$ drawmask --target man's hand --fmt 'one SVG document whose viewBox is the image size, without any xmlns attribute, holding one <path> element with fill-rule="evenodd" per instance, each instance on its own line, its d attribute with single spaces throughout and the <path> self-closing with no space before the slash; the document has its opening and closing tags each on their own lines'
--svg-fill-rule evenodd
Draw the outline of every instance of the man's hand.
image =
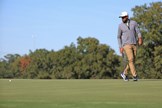
<svg viewBox="0 0 162 108">
<path fill-rule="evenodd" d="M 121 47 L 120 50 L 121 55 L 122 54 L 124 50 L 125 49 Z"/>
<path fill-rule="evenodd" d="M 142 38 L 138 38 L 138 44 L 141 45 L 142 45 L 143 41 L 142 42 Z"/>
</svg>

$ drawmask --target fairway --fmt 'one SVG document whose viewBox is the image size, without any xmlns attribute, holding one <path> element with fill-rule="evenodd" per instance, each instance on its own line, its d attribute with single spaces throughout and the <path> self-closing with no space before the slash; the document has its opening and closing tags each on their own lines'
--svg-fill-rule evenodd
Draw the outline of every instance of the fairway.
<svg viewBox="0 0 162 108">
<path fill-rule="evenodd" d="M 102 80 L 42 80 L 18 79 L 14 79 L 10 82 L 6 79 L 0 79 L 0 108 L 145 108 L 162 108 L 162 80 L 140 80 L 137 82 L 130 81 L 125 83 L 123 80 L 108 80 L 110 79 Z"/>
</svg>

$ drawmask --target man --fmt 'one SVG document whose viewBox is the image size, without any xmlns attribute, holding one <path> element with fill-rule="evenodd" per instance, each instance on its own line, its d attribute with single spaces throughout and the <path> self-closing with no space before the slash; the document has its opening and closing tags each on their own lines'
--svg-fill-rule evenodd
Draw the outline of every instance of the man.
<svg viewBox="0 0 162 108">
<path fill-rule="evenodd" d="M 128 81 L 129 80 L 128 77 L 128 69 L 130 68 L 131 73 L 133 77 L 133 81 L 137 81 L 138 79 L 137 74 L 134 63 L 135 61 L 136 54 L 137 48 L 137 44 L 142 45 L 142 37 L 140 31 L 136 22 L 132 20 L 129 19 L 128 14 L 128 13 L 124 11 L 125 12 L 122 12 L 120 16 L 118 17 L 122 19 L 122 23 L 120 24 L 119 25 L 118 30 L 118 34 L 117 36 L 120 52 L 122 55 L 125 54 L 126 54 L 128 62 L 128 64 L 126 66 L 124 70 L 125 71 L 121 73 L 121 75 L 124 80 L 124 81 Z M 137 42 L 138 39 L 138 44 Z"/>
</svg>

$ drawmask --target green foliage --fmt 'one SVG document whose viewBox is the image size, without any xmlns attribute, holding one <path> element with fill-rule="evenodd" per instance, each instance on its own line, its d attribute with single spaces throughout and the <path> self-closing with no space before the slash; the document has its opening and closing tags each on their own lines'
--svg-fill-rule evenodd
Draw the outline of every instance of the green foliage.
<svg viewBox="0 0 162 108">
<path fill-rule="evenodd" d="M 92 37 L 84 38 L 79 37 L 78 39 L 77 46 L 75 46 L 72 42 L 70 46 L 66 46 L 62 49 L 56 52 L 54 51 L 48 51 L 45 49 L 38 49 L 34 52 L 30 51 L 29 55 L 27 55 L 17 58 L 13 56 L 15 55 L 9 55 L 7 56 L 8 60 L 6 61 L 1 62 L 1 67 L 0 69 L 6 74 L 7 70 L 13 74 L 13 76 L 11 77 L 18 78 L 29 78 L 36 79 L 34 78 L 45 79 L 79 79 L 110 78 L 116 78 L 119 76 L 117 67 L 120 67 L 120 63 L 118 57 L 115 53 L 113 49 L 112 49 L 108 46 L 104 44 L 100 44 L 98 40 Z M 10 64 L 10 68 L 8 68 L 5 73 L 5 63 L 4 62 Z M 21 69 L 22 63 L 26 63 L 29 65 L 25 65 L 25 68 Z M 3 75 L 4 73 L 1 73 L 1 78 L 5 78 Z M 23 59 L 27 56 L 27 57 L 31 59 Z M 24 60 L 30 60 L 30 62 L 26 61 Z"/>
<path fill-rule="evenodd" d="M 0 78 L 17 78 L 19 75 L 18 71 L 19 72 L 18 64 L 19 60 L 18 62 L 20 55 L 16 54 L 7 54 L 5 57 L 5 59 L 2 59 L 0 62 Z"/>
<path fill-rule="evenodd" d="M 48 51 L 45 49 L 38 49 L 40 50 L 36 50 L 35 52 L 30 52 L 29 56 L 31 60 L 31 62 L 27 68 L 26 75 L 23 77 L 28 78 L 39 78 L 43 79 L 46 78 L 50 79 L 51 78 L 50 75 L 51 74 L 50 69 L 52 68 L 49 57 L 48 58 L 49 51 Z"/>
<path fill-rule="evenodd" d="M 136 20 L 138 23 L 142 32 L 143 39 L 144 41 L 143 46 L 139 47 L 138 51 L 137 62 L 138 68 L 137 68 L 140 74 L 143 78 L 161 78 L 162 74 L 162 53 L 162 22 L 161 18 L 162 12 L 162 2 L 153 2 L 155 3 L 151 3 L 148 5 L 145 4 L 141 6 L 136 6 L 136 7 L 132 9 L 134 17 L 132 19 Z"/>
</svg>

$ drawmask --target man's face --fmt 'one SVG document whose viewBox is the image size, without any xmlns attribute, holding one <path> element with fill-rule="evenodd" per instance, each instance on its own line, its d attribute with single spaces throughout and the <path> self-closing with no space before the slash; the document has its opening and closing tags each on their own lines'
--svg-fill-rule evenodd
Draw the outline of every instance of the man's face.
<svg viewBox="0 0 162 108">
<path fill-rule="evenodd" d="M 122 22 L 125 23 L 127 22 L 128 18 L 128 16 L 124 16 L 123 18 L 122 16 Z"/>
</svg>

